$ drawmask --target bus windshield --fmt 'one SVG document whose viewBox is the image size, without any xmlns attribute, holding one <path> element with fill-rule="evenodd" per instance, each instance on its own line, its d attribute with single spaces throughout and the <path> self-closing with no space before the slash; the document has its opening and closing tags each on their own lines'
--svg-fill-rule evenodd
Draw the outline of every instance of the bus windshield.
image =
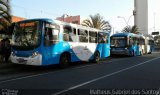
<svg viewBox="0 0 160 95">
<path fill-rule="evenodd" d="M 41 35 L 39 28 L 39 22 L 37 21 L 30 21 L 28 22 L 21 22 L 16 24 L 14 28 L 12 40 L 13 42 L 13 47 L 14 49 L 23 50 L 30 50 L 35 48 L 38 47 L 39 43 L 40 45 L 40 33 Z"/>
<path fill-rule="evenodd" d="M 127 42 L 125 38 L 126 37 L 112 37 L 111 40 L 111 47 L 125 47 L 126 46 L 126 42 Z"/>
</svg>

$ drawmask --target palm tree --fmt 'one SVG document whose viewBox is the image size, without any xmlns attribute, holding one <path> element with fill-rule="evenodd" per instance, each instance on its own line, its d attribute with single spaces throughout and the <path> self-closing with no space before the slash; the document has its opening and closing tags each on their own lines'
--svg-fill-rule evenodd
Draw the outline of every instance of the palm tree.
<svg viewBox="0 0 160 95">
<path fill-rule="evenodd" d="M 95 28 L 102 30 L 111 30 L 111 26 L 107 20 L 106 22 L 100 14 L 96 14 L 94 15 L 90 15 L 90 19 L 86 19 L 83 21 L 81 25 L 88 27 Z"/>
<path fill-rule="evenodd" d="M 10 0 L 0 0 L 0 30 L 2 31 L 6 31 L 4 32 L 8 31 L 8 28 L 11 24 L 11 11 Z"/>
<path fill-rule="evenodd" d="M 127 26 L 121 31 L 125 32 L 134 33 L 138 33 L 138 27 L 134 25 L 135 26 Z"/>
</svg>

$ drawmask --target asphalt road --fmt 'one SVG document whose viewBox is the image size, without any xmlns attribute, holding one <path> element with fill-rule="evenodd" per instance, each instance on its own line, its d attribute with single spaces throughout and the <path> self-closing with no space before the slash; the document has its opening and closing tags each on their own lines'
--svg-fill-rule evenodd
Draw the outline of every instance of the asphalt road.
<svg viewBox="0 0 160 95">
<path fill-rule="evenodd" d="M 102 61 L 98 64 L 87 63 L 81 62 L 75 65 L 73 65 L 65 69 L 60 69 L 55 66 L 41 67 L 36 67 L 20 65 L 8 64 L 1 64 L 0 69 L 0 87 L 1 91 L 0 94 L 5 95 L 42 95 L 129 95 L 127 94 L 136 95 L 159 95 L 159 92 L 157 92 L 160 88 L 160 53 L 156 52 L 155 53 L 149 54 L 143 56 L 131 57 L 116 57 L 108 58 Z"/>
</svg>

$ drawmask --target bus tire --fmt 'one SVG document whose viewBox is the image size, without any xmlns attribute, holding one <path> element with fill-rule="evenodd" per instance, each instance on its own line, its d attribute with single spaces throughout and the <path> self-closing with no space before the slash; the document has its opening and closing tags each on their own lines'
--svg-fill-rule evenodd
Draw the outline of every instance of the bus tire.
<svg viewBox="0 0 160 95">
<path fill-rule="evenodd" d="M 131 57 L 135 56 L 135 52 L 133 51 L 131 51 Z"/>
<path fill-rule="evenodd" d="M 133 56 L 136 56 L 136 52 L 134 50 L 133 52 Z"/>
<path fill-rule="evenodd" d="M 140 51 L 140 56 L 142 56 L 142 51 Z"/>
<path fill-rule="evenodd" d="M 100 54 L 97 50 L 94 54 L 93 62 L 96 63 L 98 63 L 100 60 Z"/>
<path fill-rule="evenodd" d="M 144 51 L 143 48 L 141 53 L 143 54 L 141 55 L 144 55 Z"/>
<path fill-rule="evenodd" d="M 149 50 L 151 51 L 147 54 L 152 54 L 152 50 Z"/>
<path fill-rule="evenodd" d="M 66 68 L 68 66 L 71 61 L 70 54 L 66 53 L 63 53 L 60 57 L 60 68 Z"/>
</svg>

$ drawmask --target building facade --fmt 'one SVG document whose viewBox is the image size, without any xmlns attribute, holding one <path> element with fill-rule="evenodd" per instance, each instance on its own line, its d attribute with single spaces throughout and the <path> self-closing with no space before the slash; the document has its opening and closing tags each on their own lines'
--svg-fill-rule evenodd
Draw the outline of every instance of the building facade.
<svg viewBox="0 0 160 95">
<path fill-rule="evenodd" d="M 61 17 L 57 17 L 56 20 L 58 20 L 69 23 L 80 24 L 81 23 L 80 20 L 80 15 L 76 16 L 73 16 L 63 15 Z"/>
<path fill-rule="evenodd" d="M 12 16 L 12 18 L 11 18 L 13 23 L 16 22 L 21 21 L 27 19 L 25 18 L 24 18 L 16 16 Z"/>
<path fill-rule="evenodd" d="M 25 18 L 24 18 L 16 16 L 12 16 L 11 19 L 12 23 L 13 23 L 27 19 Z M 5 32 L 3 27 L 1 25 L 0 27 L 0 34 L 4 34 Z M 5 20 L 2 18 L 0 18 L 0 22 L 4 22 L 5 24 Z M 15 24 L 13 24 L 8 27 L 11 29 L 12 31 L 12 29 L 14 25 Z"/>
</svg>

